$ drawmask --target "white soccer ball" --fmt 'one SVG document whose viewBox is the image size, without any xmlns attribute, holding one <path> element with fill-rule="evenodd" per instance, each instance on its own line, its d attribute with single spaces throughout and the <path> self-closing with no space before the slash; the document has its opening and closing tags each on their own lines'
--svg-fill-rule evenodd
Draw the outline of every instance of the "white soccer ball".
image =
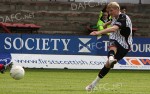
<svg viewBox="0 0 150 94">
<path fill-rule="evenodd" d="M 10 71 L 10 75 L 13 79 L 18 80 L 22 79 L 24 77 L 25 73 L 24 69 L 20 66 L 16 65 L 18 66 L 12 66 L 11 70 Z"/>
</svg>

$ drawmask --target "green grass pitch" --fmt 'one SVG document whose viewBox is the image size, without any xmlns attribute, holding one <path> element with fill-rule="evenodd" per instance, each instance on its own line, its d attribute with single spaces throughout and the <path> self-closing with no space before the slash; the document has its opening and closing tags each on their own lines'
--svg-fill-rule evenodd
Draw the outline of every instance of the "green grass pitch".
<svg viewBox="0 0 150 94">
<path fill-rule="evenodd" d="M 7 70 L 5 74 L 0 74 L 0 94 L 150 94 L 150 71 L 144 71 L 126 70 L 111 70 L 109 74 L 103 79 L 100 82 L 95 89 L 91 92 L 89 92 L 85 91 L 85 87 L 96 77 L 99 70 L 70 70 L 64 69 L 66 70 L 54 69 L 25 69 L 26 73 L 24 78 L 20 80 L 15 80 L 11 78 L 9 74 L 9 70 Z"/>
</svg>

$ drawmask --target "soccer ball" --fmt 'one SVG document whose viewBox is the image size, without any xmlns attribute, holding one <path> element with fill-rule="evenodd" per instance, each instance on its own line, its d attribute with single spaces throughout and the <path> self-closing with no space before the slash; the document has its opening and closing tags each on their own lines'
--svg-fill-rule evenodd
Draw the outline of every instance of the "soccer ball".
<svg viewBox="0 0 150 94">
<path fill-rule="evenodd" d="M 24 77 L 25 73 L 24 69 L 20 66 L 16 65 L 18 66 L 12 66 L 11 70 L 10 71 L 10 75 L 13 79 L 18 80 L 22 79 Z"/>
</svg>

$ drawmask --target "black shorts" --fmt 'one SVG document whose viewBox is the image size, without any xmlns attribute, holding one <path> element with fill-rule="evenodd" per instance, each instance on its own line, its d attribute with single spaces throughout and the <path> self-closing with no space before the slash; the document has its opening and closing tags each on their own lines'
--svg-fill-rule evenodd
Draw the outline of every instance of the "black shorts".
<svg viewBox="0 0 150 94">
<path fill-rule="evenodd" d="M 115 60 L 116 58 L 118 62 L 120 60 L 128 53 L 129 49 L 126 49 L 121 46 L 116 40 L 110 40 L 109 45 L 109 47 L 113 46 L 117 47 L 117 52 L 114 57 L 115 57 Z"/>
</svg>

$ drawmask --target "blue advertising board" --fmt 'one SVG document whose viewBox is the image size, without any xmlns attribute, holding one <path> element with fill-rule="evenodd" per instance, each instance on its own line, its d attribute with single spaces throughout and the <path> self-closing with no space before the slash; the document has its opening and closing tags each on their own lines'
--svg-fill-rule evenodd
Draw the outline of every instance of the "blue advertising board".
<svg viewBox="0 0 150 94">
<path fill-rule="evenodd" d="M 0 37 L 0 53 L 15 53 L 34 54 L 52 54 L 79 55 L 96 55 L 107 56 L 108 48 L 107 49 L 108 43 L 109 41 L 108 36 L 103 36 L 98 38 L 95 36 L 85 36 L 61 35 L 54 35 L 36 34 L 1 34 Z M 128 52 L 128 56 L 134 56 L 139 57 L 137 56 L 148 57 L 150 56 L 150 43 L 149 38 L 133 38 L 133 47 L 129 53 Z"/>
</svg>

